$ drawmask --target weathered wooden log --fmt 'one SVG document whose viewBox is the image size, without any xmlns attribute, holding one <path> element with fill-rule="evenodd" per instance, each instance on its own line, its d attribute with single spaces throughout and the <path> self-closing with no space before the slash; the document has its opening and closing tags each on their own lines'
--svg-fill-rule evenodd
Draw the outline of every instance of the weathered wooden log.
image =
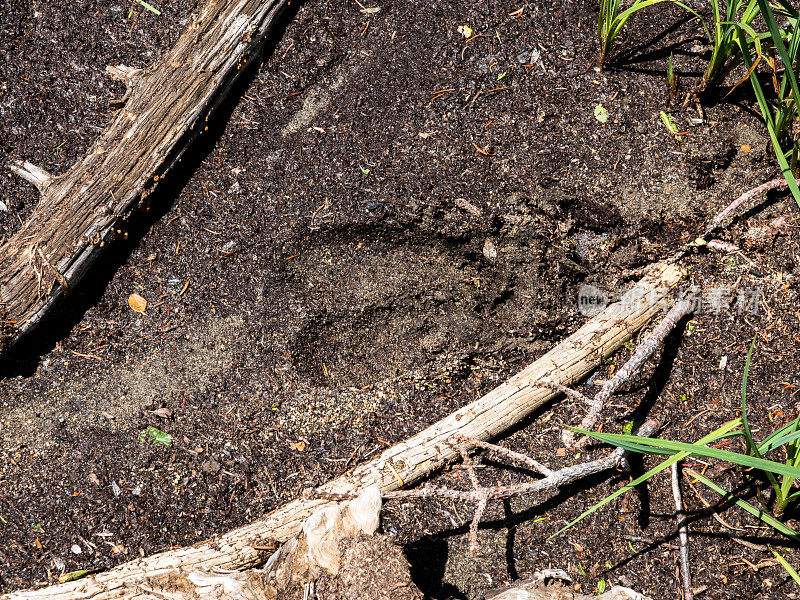
<svg viewBox="0 0 800 600">
<path fill-rule="evenodd" d="M 560 392 L 537 382 L 548 381 L 569 386 L 588 374 L 664 308 L 665 298 L 682 280 L 684 272 L 676 265 L 660 265 L 641 280 L 618 302 L 611 305 L 538 360 L 497 388 L 414 436 L 385 450 L 381 455 L 318 488 L 321 495 L 357 494 L 370 486 L 376 486 L 385 493 L 416 482 L 456 457 L 458 451 L 449 442 L 453 437 L 487 440 L 498 436 L 518 423 Z M 303 496 L 279 508 L 256 522 L 191 547 L 168 551 L 128 563 L 86 579 L 32 591 L 15 592 L 0 596 L 0 600 L 94 600 L 143 598 L 141 587 L 148 578 L 206 568 L 243 569 L 252 567 L 266 560 L 270 542 L 284 542 L 296 534 L 303 521 L 326 500 Z"/>
<path fill-rule="evenodd" d="M 198 14 L 194 15 L 174 47 L 151 67 L 140 69 L 120 65 L 106 68 L 109 74 L 125 82 L 127 89 L 121 109 L 87 154 L 63 175 L 53 176 L 26 161 L 11 165 L 12 170 L 37 187 L 43 197 L 26 224 L 0 248 L 0 354 L 34 327 L 63 293 L 76 284 L 101 253 L 101 248 L 113 237 L 124 234 L 125 222 L 179 161 L 193 139 L 207 129 L 206 121 L 259 48 L 265 32 L 275 23 L 287 0 L 209 0 Z"/>
</svg>

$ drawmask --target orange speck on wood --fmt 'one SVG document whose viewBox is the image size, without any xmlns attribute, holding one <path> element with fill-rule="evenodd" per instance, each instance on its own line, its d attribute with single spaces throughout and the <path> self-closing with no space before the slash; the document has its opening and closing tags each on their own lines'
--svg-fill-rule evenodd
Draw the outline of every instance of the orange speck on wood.
<svg viewBox="0 0 800 600">
<path fill-rule="evenodd" d="M 749 152 L 752 150 L 751 146 L 747 145 L 742 145 L 740 149 L 743 152 Z"/>
</svg>

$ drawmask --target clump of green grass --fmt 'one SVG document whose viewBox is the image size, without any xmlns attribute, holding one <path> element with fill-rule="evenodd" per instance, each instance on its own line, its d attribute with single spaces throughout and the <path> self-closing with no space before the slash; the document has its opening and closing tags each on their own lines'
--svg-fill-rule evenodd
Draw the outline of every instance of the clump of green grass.
<svg viewBox="0 0 800 600">
<path fill-rule="evenodd" d="M 759 8 L 756 0 L 751 0 L 746 3 L 742 0 L 728 0 L 725 4 L 725 11 L 720 10 L 720 0 L 712 0 L 712 28 L 710 29 L 703 24 L 711 49 L 711 54 L 708 65 L 701 80 L 696 89 L 696 93 L 702 93 L 710 86 L 720 83 L 734 69 L 743 62 L 738 32 L 744 28 L 748 28 L 759 13 Z M 758 40 L 758 35 L 753 32 L 754 39 Z"/>
<path fill-rule="evenodd" d="M 752 353 L 756 342 L 754 337 L 747 356 L 742 382 L 741 396 L 742 428 L 741 434 L 746 444 L 746 455 L 759 458 L 772 451 L 781 448 L 785 450 L 785 464 L 790 465 L 800 472 L 800 416 L 773 433 L 760 443 L 754 441 L 748 422 L 746 401 L 747 387 L 747 381 Z M 774 493 L 774 505 L 772 512 L 777 517 L 781 517 L 790 502 L 800 497 L 800 491 L 793 491 L 798 476 L 791 473 L 780 474 L 780 479 L 771 471 L 765 468 L 764 473 L 767 477 Z M 762 501 L 762 505 L 766 507 L 766 502 Z"/>
<path fill-rule="evenodd" d="M 651 5 L 667 0 L 635 0 L 630 7 L 620 13 L 620 0 L 601 0 L 598 21 L 598 38 L 599 42 L 598 65 L 601 69 L 605 65 L 611 54 L 611 48 L 617 36 L 633 14 Z"/>
<path fill-rule="evenodd" d="M 678 0 L 635 0 L 631 6 L 620 12 L 620 0 L 600 0 L 600 8 L 598 18 L 598 38 L 599 44 L 598 65 L 601 69 L 610 59 L 612 46 L 618 35 L 632 16 L 637 12 L 652 5 L 667 1 L 688 11 L 696 17 L 701 18 L 696 11 Z"/>
<path fill-rule="evenodd" d="M 788 29 L 782 29 L 777 25 L 776 14 L 768 0 L 755 0 L 768 30 L 766 34 L 757 35 L 749 26 L 740 25 L 736 27 L 738 41 L 743 61 L 747 69 L 750 82 L 767 128 L 777 161 L 796 202 L 800 205 L 800 191 L 795 176 L 800 148 L 798 140 L 789 135 L 797 117 L 797 99 L 800 95 L 797 72 L 800 55 L 800 33 L 798 29 L 798 11 L 785 0 L 777 0 L 778 14 L 786 18 Z M 771 67 L 776 99 L 772 104 L 768 101 L 760 82 L 756 68 L 765 55 L 761 45 L 767 40 L 780 59 L 782 67 L 778 67 L 776 58 L 768 54 L 767 61 Z M 784 150 L 782 142 L 790 137 L 788 150 Z"/>
<path fill-rule="evenodd" d="M 674 70 L 673 58 L 673 54 L 671 53 L 668 60 L 666 79 L 668 93 L 670 100 L 675 100 L 678 96 L 678 80 Z"/>
</svg>

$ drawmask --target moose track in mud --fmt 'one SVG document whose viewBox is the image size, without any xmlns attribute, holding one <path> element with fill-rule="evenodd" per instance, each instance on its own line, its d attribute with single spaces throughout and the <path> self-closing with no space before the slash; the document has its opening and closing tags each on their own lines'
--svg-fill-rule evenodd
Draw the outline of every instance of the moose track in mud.
<svg viewBox="0 0 800 600">
<path fill-rule="evenodd" d="M 179 544 L 188 544 L 243 524 L 455 410 L 532 361 L 583 323 L 574 295 L 583 282 L 614 291 L 628 284 L 622 273 L 667 255 L 733 197 L 774 175 L 761 123 L 740 96 L 706 107 L 706 123 L 691 128 L 688 113 L 671 108 L 685 135 L 679 143 L 660 124 L 658 111 L 670 109 L 662 76 L 670 50 L 685 88 L 702 69 L 696 26 L 664 5 L 631 21 L 623 35 L 635 42 L 607 72 L 593 70 L 595 8 L 567 1 L 541 6 L 496 2 L 436 2 L 421 10 L 401 2 L 380 3 L 380 12 L 363 13 L 357 4 L 324 2 L 297 6 L 266 54 L 160 201 L 159 214 L 141 223 L 110 254 L 110 264 L 73 295 L 61 313 L 3 365 L 0 386 L 0 589 L 18 589 L 52 582 L 64 570 L 109 566 Z M 432 598 L 473 597 L 489 587 L 547 566 L 567 568 L 585 590 L 622 578 L 654 598 L 674 597 L 676 554 L 659 543 L 674 532 L 668 485 L 633 495 L 553 541 L 547 536 L 621 483 L 614 478 L 569 490 L 541 506 L 524 498 L 490 510 L 480 533 L 483 553 L 475 559 L 466 554 L 466 511 L 443 503 L 387 505 L 383 529 L 405 543 L 416 581 Z M 5 3 L 0 3 L 0 163 L 24 158 L 57 174 L 75 162 L 114 113 L 108 102 L 122 91 L 102 73 L 106 64 L 147 65 L 174 42 L 196 3 L 164 2 L 159 18 L 135 3 Z M 698 315 L 603 417 L 609 429 L 644 413 L 666 420 L 665 437 L 694 440 L 735 414 L 746 343 L 757 329 L 765 343 L 755 357 L 750 382 L 754 427 L 766 432 L 793 412 L 798 360 L 795 348 L 798 250 L 793 226 L 745 245 L 745 256 L 692 256 L 693 284 L 762 290 L 758 312 Z M 737 545 L 688 490 L 696 585 L 708 585 L 707 598 L 789 597 L 785 574 L 772 566 L 755 573 L 747 566 L 772 555 Z M 563 400 L 504 441 L 557 467 L 571 459 L 557 455 L 561 424 L 578 422 L 584 407 Z M 0 235 L 11 236 L 37 202 L 33 189 L 8 174 L 1 192 Z M 772 197 L 764 210 L 735 225 L 724 237 L 736 243 L 751 239 L 751 229 L 798 210 L 789 199 Z M 170 447 L 138 440 L 148 425 L 173 435 Z M 134 291 L 149 300 L 144 316 L 130 311 L 126 298 Z M 503 484 L 522 476 L 489 467 L 480 475 Z M 711 473 L 733 487 L 739 480 L 734 473 L 718 468 Z M 756 524 L 733 509 L 723 516 L 732 524 Z M 592 114 L 597 103 L 607 108 L 611 119 L 602 126 Z M 479 35 L 467 41 L 457 30 L 467 24 Z M 450 486 L 460 482 L 455 471 L 439 477 Z M 655 545 L 626 540 L 631 531 Z"/>
</svg>

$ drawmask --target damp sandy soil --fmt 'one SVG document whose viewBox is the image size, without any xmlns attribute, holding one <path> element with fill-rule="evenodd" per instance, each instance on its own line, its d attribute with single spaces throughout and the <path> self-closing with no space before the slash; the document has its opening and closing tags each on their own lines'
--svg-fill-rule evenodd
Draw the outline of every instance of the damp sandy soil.
<svg viewBox="0 0 800 600">
<path fill-rule="evenodd" d="M 624 50 L 608 71 L 594 68 L 596 7 L 591 3 L 450 0 L 419 5 L 390 1 L 376 3 L 308 2 L 292 8 L 265 48 L 264 55 L 193 150 L 193 160 L 159 189 L 152 218 L 141 220 L 56 315 L 0 366 L 0 591 L 51 584 L 63 571 L 106 567 L 241 526 L 472 401 L 541 355 L 587 320 L 577 309 L 576 290 L 585 283 L 615 291 L 632 282 L 626 272 L 667 256 L 739 193 L 776 176 L 762 127 L 744 95 L 709 94 L 700 125 L 696 110 L 669 103 L 663 74 L 671 51 L 684 89 L 690 89 L 703 66 L 697 26 L 664 6 L 630 22 Z M 794 219 L 798 208 L 780 194 L 727 230 L 723 237 L 744 247 L 740 255 L 698 253 L 689 259 L 691 285 L 759 294 L 754 305 L 704 310 L 671 338 L 666 348 L 603 415 L 607 431 L 648 414 L 665 423 L 664 436 L 693 441 L 738 413 L 738 390 L 749 341 L 760 334 L 749 383 L 753 426 L 760 437 L 796 415 L 795 393 L 800 385 L 797 226 L 767 227 L 778 216 Z M 566 490 L 554 499 L 524 497 L 488 509 L 478 558 L 467 554 L 466 531 L 472 509 L 441 502 L 387 504 L 382 528 L 404 546 L 416 584 L 432 598 L 474 598 L 487 589 L 550 566 L 567 570 L 584 591 L 619 581 L 658 599 L 678 597 L 674 511 L 667 478 L 661 476 L 639 494 L 629 494 L 557 538 L 551 533 L 627 480 L 620 474 Z M 76 161 L 115 113 L 109 102 L 124 91 L 103 73 L 106 64 L 148 65 L 175 41 L 196 3 L 171 0 L 158 3 L 160 17 L 136 3 L 99 1 L 25 3 L 5 0 L 0 3 L 0 162 L 25 159 L 58 174 Z M 738 509 L 725 507 L 712 519 L 713 493 L 686 480 L 695 584 L 707 588 L 702 598 L 790 598 L 797 592 L 766 547 L 775 544 L 796 565 L 797 552 Z M 557 467 L 583 459 L 561 452 L 560 426 L 580 421 L 584 407 L 562 399 L 501 442 Z M 10 174 L 2 174 L 0 236 L 10 236 L 36 205 L 36 191 Z M 491 467 L 480 472 L 487 482 L 511 483 L 528 474 Z M 712 464 L 706 473 L 730 488 L 742 484 L 740 473 Z M 658 118 L 671 110 L 683 136 L 677 141 Z M 135 292 L 149 302 L 144 315 L 131 311 L 127 300 Z M 172 436 L 168 446 L 141 435 L 149 426 Z M 463 487 L 465 478 L 455 471 L 438 477 L 442 484 Z M 631 353 L 625 349 L 598 373 L 599 381 Z M 610 113 L 604 124 L 594 117 L 598 103 Z"/>
</svg>

